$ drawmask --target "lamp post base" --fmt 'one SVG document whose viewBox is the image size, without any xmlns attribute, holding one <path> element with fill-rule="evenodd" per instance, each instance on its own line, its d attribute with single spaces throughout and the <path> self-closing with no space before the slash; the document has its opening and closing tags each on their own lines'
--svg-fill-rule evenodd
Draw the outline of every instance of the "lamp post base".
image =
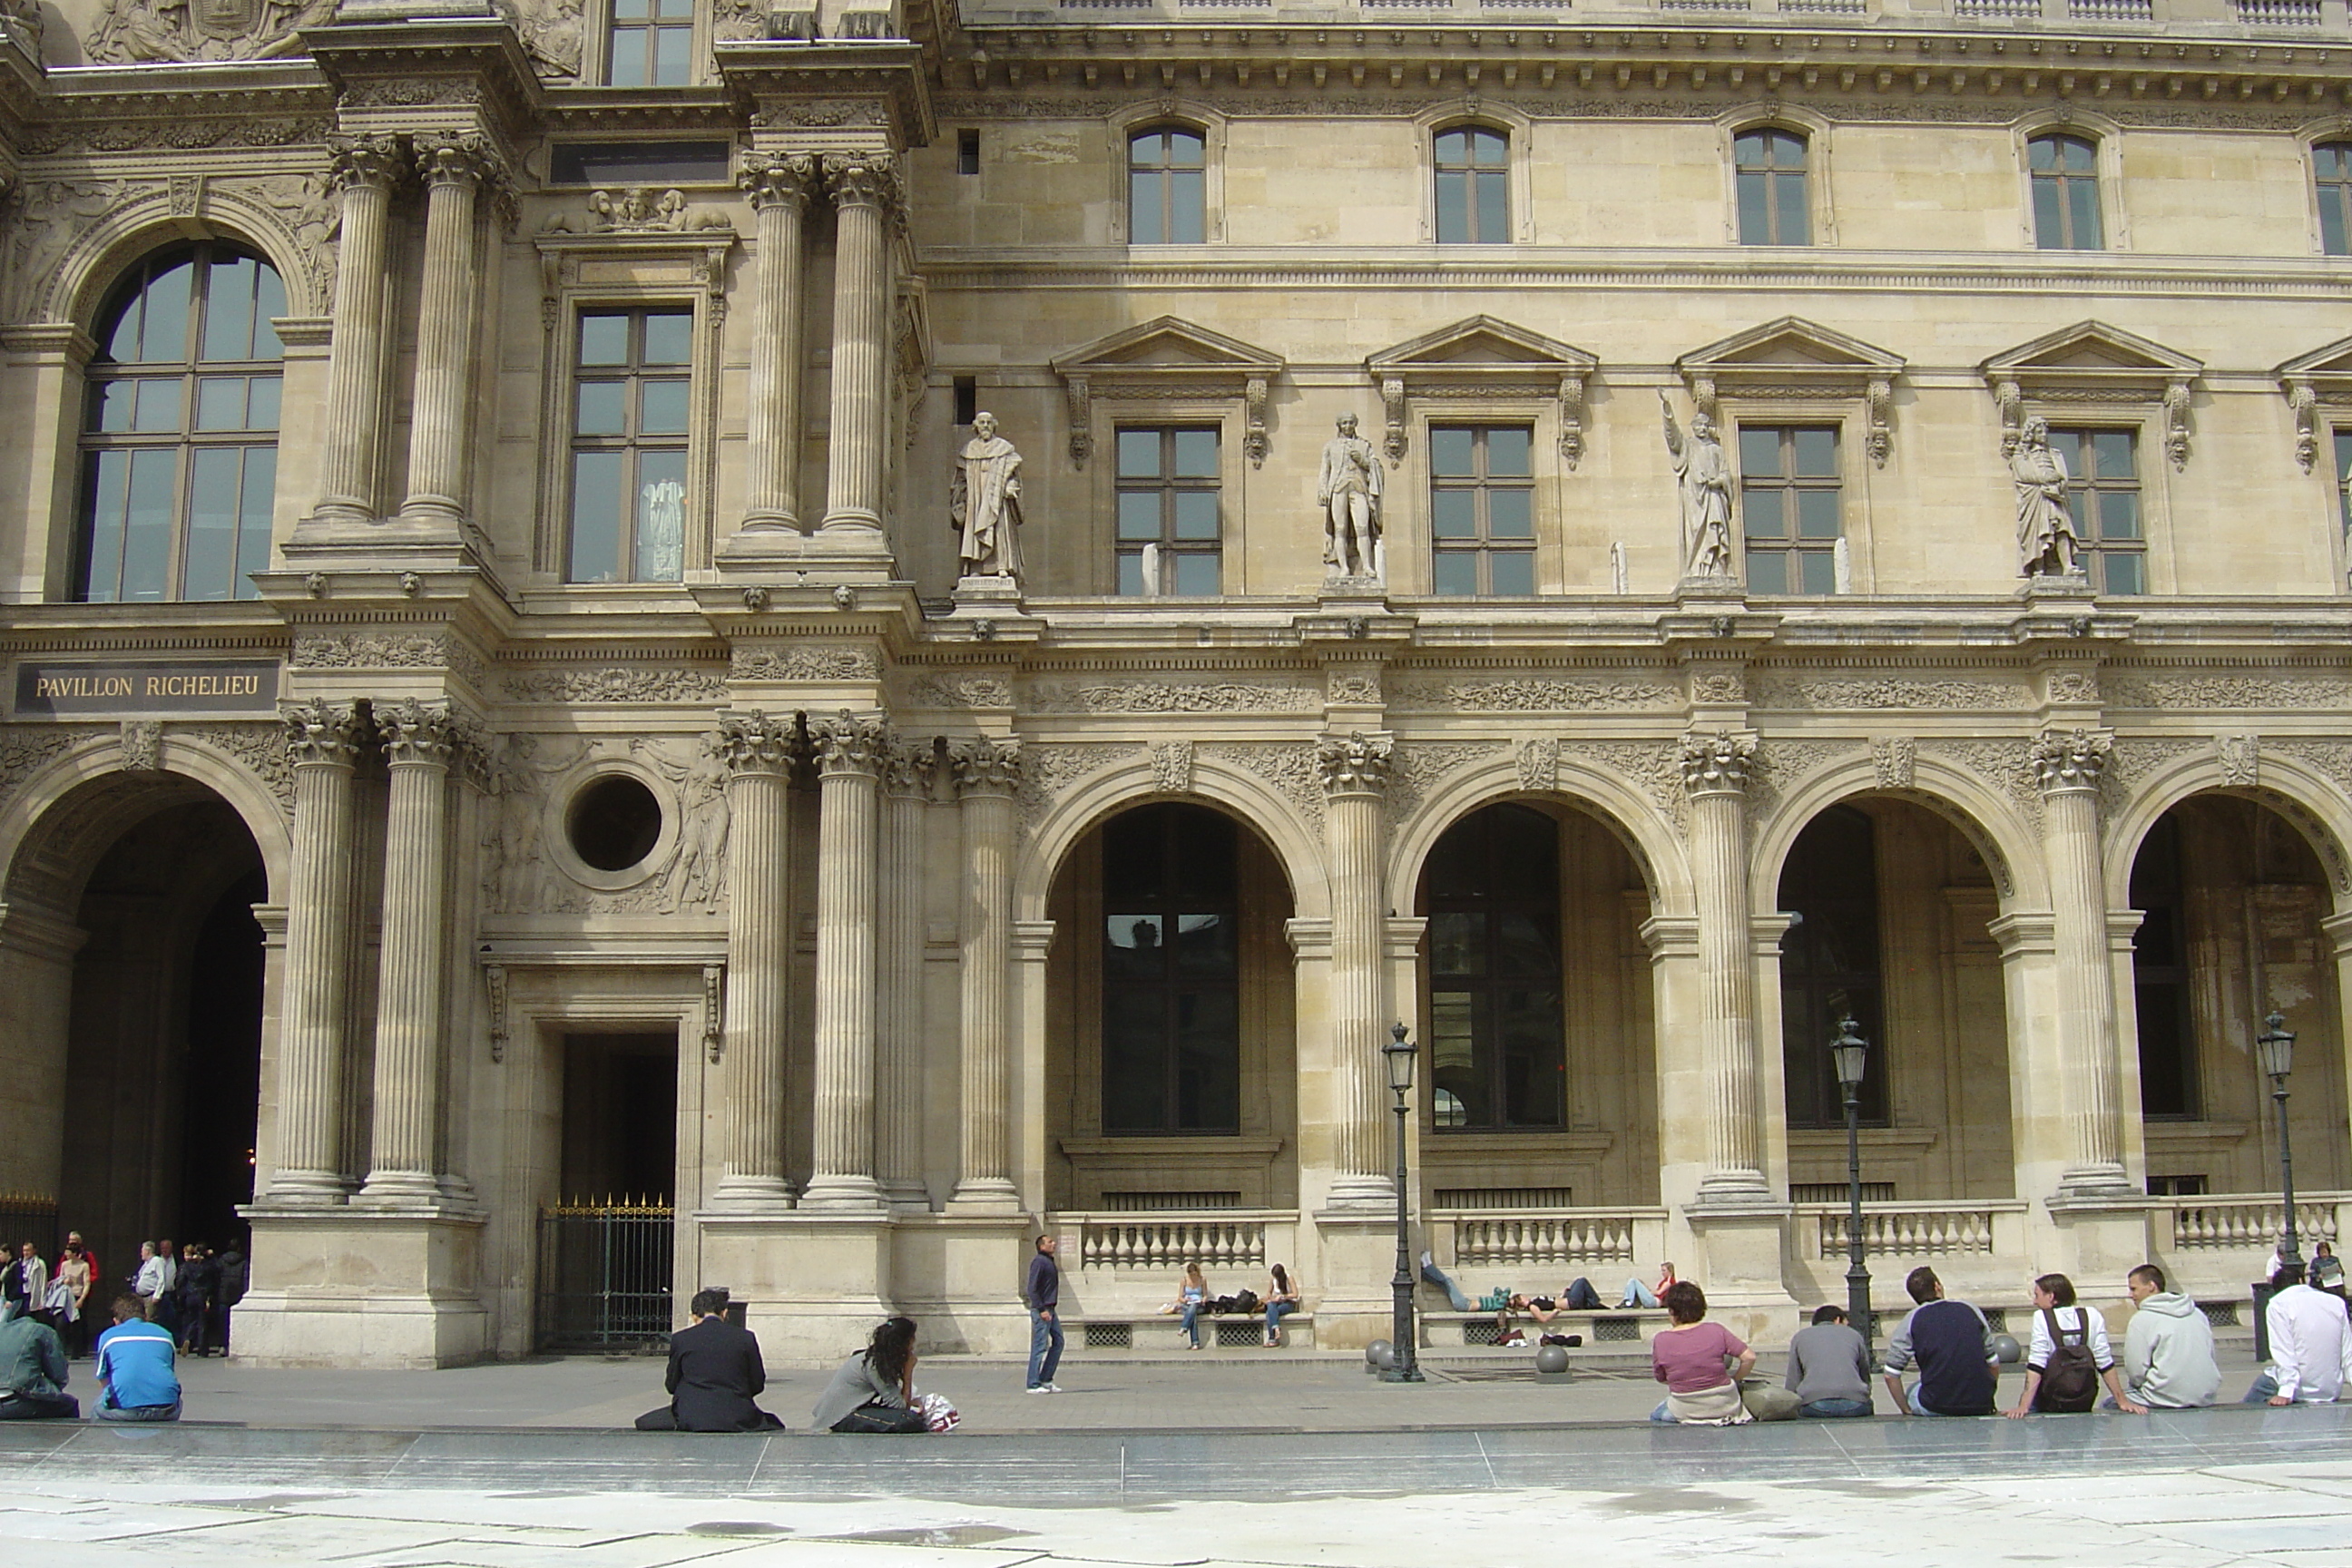
<svg viewBox="0 0 2352 1568">
<path fill-rule="evenodd" d="M 1391 1367 L 1381 1370 L 1378 1375 L 1378 1381 L 1394 1384 L 1423 1384 L 1427 1381 L 1418 1365 L 1407 1367 Z"/>
</svg>

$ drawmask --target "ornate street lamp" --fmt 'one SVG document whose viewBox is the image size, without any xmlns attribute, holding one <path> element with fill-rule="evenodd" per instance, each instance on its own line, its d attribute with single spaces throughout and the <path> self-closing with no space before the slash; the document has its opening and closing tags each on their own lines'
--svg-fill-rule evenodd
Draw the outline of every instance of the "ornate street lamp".
<svg viewBox="0 0 2352 1568">
<path fill-rule="evenodd" d="M 1421 1383 L 1425 1380 L 1417 1363 L 1412 1279 L 1409 1249 L 1406 1121 L 1409 1097 L 1412 1089 L 1417 1047 L 1407 1038 L 1407 1026 L 1401 1022 L 1393 1025 L 1390 1040 L 1381 1047 L 1389 1084 L 1395 1097 L 1396 1137 L 1397 1259 L 1392 1283 L 1391 1364 L 1380 1373 L 1381 1382 Z"/>
<path fill-rule="evenodd" d="M 1850 1216 L 1849 1228 L 1848 1310 L 1850 1321 L 1869 1345 L 1874 1340 L 1870 1302 L 1870 1276 L 1864 1263 L 1863 1194 L 1858 1140 L 1859 1090 L 1864 1077 L 1869 1044 L 1859 1035 L 1855 1019 L 1849 1016 L 1841 1018 L 1830 1048 L 1843 1096 L 1849 1152 Z"/>
<path fill-rule="evenodd" d="M 2266 1031 L 2255 1040 L 2261 1070 L 2271 1079 L 2277 1110 L 2284 1225 L 2280 1263 L 2284 1266 L 2302 1267 L 2298 1245 L 2287 1108 L 2288 1091 L 2286 1081 L 2292 1070 L 2295 1034 L 2284 1028 L 2284 1016 L 2274 1010 L 2265 1017 Z"/>
</svg>

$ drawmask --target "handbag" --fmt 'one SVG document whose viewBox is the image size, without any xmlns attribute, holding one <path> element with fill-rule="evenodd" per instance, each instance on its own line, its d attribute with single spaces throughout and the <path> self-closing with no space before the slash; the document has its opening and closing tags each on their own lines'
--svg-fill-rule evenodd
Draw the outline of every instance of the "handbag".
<svg viewBox="0 0 2352 1568">
<path fill-rule="evenodd" d="M 924 1393 L 918 1395 L 915 1407 L 922 1415 L 929 1430 L 933 1433 L 943 1433 L 954 1430 L 960 1424 L 960 1413 L 944 1396 L 935 1393 Z"/>
</svg>

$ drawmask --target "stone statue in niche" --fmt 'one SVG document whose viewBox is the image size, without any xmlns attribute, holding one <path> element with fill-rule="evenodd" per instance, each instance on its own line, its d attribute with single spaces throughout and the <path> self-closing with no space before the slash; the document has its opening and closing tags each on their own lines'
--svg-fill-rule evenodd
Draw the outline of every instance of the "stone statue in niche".
<svg viewBox="0 0 2352 1568">
<path fill-rule="evenodd" d="M 679 763 L 641 737 L 633 737 L 628 744 L 632 755 L 672 783 L 679 790 L 680 821 L 677 850 L 662 877 L 662 905 L 670 913 L 687 906 L 715 907 L 723 891 L 727 843 L 732 821 L 726 793 L 729 774 L 723 753 L 723 739 L 715 731 L 701 737 L 692 762 Z"/>
<path fill-rule="evenodd" d="M 1694 414 L 1687 438 L 1677 426 L 1665 391 L 1659 389 L 1664 437 L 1677 482 L 1685 580 L 1736 581 L 1731 533 L 1733 477 L 1711 416 L 1703 407 Z"/>
<path fill-rule="evenodd" d="M 1003 577 L 1018 583 L 1023 573 L 1017 538 L 1022 519 L 1020 469 L 1023 458 L 1011 442 L 998 435 L 995 416 L 983 410 L 974 416 L 971 437 L 960 452 L 951 478 L 950 508 L 951 527 L 961 536 L 960 553 L 962 577 Z"/>
<path fill-rule="evenodd" d="M 1326 574 L 1330 581 L 1381 580 L 1381 557 L 1382 478 L 1371 444 L 1358 434 L 1359 419 L 1352 412 L 1339 416 L 1336 435 L 1323 447 L 1318 482 L 1318 504 L 1324 515 Z"/>
<path fill-rule="evenodd" d="M 2008 462 L 2014 486 L 2021 574 L 2024 578 L 2080 576 L 2084 570 L 2079 558 L 2079 542 L 2067 504 L 2069 476 L 2063 452 L 2050 445 L 2047 422 L 2037 416 L 2025 420 Z"/>
</svg>

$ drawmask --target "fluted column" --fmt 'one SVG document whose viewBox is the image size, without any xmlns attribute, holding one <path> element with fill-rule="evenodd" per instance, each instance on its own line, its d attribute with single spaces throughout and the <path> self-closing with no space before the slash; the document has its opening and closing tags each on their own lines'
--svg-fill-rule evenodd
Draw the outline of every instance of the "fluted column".
<svg viewBox="0 0 2352 1568">
<path fill-rule="evenodd" d="M 885 1198 L 894 1207 L 928 1207 L 923 1152 L 922 996 L 925 957 L 925 837 L 936 757 L 929 741 L 891 750 L 883 779 L 884 816 L 879 851 L 879 950 L 877 957 L 877 1082 L 876 1128 L 877 1173 Z"/>
<path fill-rule="evenodd" d="M 786 1008 L 790 936 L 786 858 L 789 792 L 793 738 L 792 722 L 756 711 L 725 716 L 709 742 L 730 768 L 730 827 L 728 844 L 729 970 L 723 1047 L 725 1107 L 721 1147 L 722 1173 L 711 1201 L 721 1206 L 788 1207 L 794 1194 L 785 1174 L 783 1131 Z"/>
<path fill-rule="evenodd" d="M 1326 826 L 1331 868 L 1331 947 L 1329 994 L 1333 1065 L 1338 1085 L 1333 1206 L 1393 1205 L 1395 1189 L 1384 1133 L 1391 1104 L 1379 1047 L 1389 1038 L 1383 1016 L 1384 973 L 1381 817 L 1392 750 L 1387 735 L 1324 738 L 1316 757 L 1327 799 Z"/>
<path fill-rule="evenodd" d="M 352 784 L 361 726 L 352 702 L 339 700 L 290 705 L 284 713 L 295 784 L 279 1061 L 278 1161 L 266 1202 L 321 1204 L 339 1201 L 349 1188 L 341 1171 L 342 1080 L 349 973 L 344 956 L 351 923 L 354 866 Z"/>
<path fill-rule="evenodd" d="M 371 521 L 378 514 L 376 486 L 383 436 L 388 346 L 384 321 L 388 272 L 388 219 L 392 195 L 406 166 L 400 144 L 394 137 L 344 139 L 336 147 L 330 178 L 340 190 L 341 207 L 327 398 L 318 422 L 321 470 L 320 493 L 316 514 L 321 521 Z"/>
<path fill-rule="evenodd" d="M 1700 986 L 1698 1023 L 1704 1070 L 1706 1165 L 1694 1200 L 1699 1204 L 1767 1201 L 1770 1194 L 1761 1170 L 1746 813 L 1748 782 L 1757 742 L 1746 732 L 1718 731 L 1685 734 L 1679 760 L 1689 805 Z"/>
<path fill-rule="evenodd" d="M 446 705 L 404 700 L 377 710 L 388 761 L 389 788 L 373 1095 L 372 1163 L 361 1201 L 415 1202 L 438 1198 L 436 1121 L 442 1095 L 442 1019 L 448 920 L 446 858 L 448 775 L 454 738 L 452 718 Z"/>
<path fill-rule="evenodd" d="M 958 743 L 950 758 L 960 799 L 965 866 L 961 889 L 961 1041 L 960 1178 L 950 1206 L 997 1210 L 1018 1207 L 1018 1195 L 1010 1173 L 1012 1105 L 1010 983 L 1014 801 L 1020 777 L 1021 755 L 1017 739 L 982 737 Z"/>
<path fill-rule="evenodd" d="M 803 347 L 803 230 L 807 200 L 816 177 L 815 159 L 803 155 L 754 156 L 738 174 L 755 209 L 759 253 L 754 280 L 752 343 L 748 392 L 744 531 L 753 532 L 798 530 Z"/>
<path fill-rule="evenodd" d="M 2105 1197 L 2128 1192 L 2117 1120 L 2114 994 L 2104 883 L 2101 869 L 2098 785 L 2112 743 L 2106 732 L 2081 729 L 2047 731 L 2038 737 L 2030 752 L 2043 800 L 2043 844 L 2053 899 L 2053 938 L 2058 1006 L 2056 1036 L 2061 1055 L 2061 1106 L 2067 1131 L 2067 1166 L 2060 1181 L 2060 1195 Z"/>
<path fill-rule="evenodd" d="M 900 205 L 898 161 L 887 153 L 828 153 L 824 160 L 824 178 L 837 212 L 827 508 L 820 530 L 827 535 L 880 531 L 884 476 L 890 280 L 888 227 Z"/>
<path fill-rule="evenodd" d="M 874 1173 L 877 889 L 877 862 L 880 770 L 892 741 L 885 721 L 842 711 L 814 732 L 820 770 L 820 804 L 814 1041 L 815 1076 L 813 1173 L 802 1200 L 803 1207 L 879 1208 L 883 1198 Z"/>
<path fill-rule="evenodd" d="M 476 212 L 479 189 L 500 174 L 503 163 L 478 136 L 421 142 L 416 149 L 417 169 L 427 191 L 425 226 L 406 493 L 402 514 L 455 525 L 466 515 L 467 424 L 475 410 L 474 290 L 480 266 L 476 242 Z"/>
</svg>

